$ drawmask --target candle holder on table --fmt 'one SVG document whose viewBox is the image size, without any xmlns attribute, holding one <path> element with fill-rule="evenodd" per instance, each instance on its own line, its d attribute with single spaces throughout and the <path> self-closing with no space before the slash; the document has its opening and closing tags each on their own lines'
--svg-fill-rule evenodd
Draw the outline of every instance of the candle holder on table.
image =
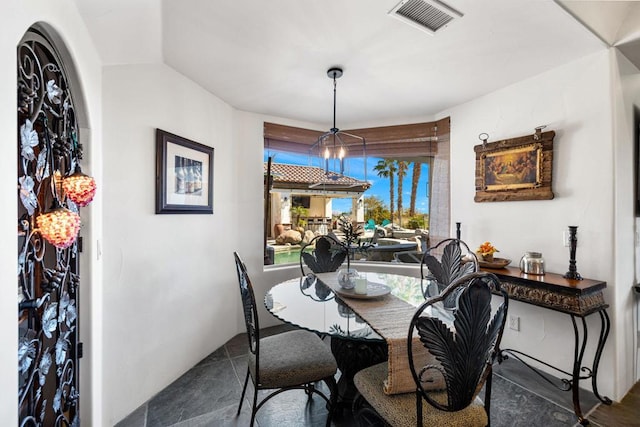
<svg viewBox="0 0 640 427">
<path fill-rule="evenodd" d="M 578 280 L 582 280 L 581 275 L 577 272 L 576 263 L 577 232 L 578 226 L 569 226 L 569 234 L 570 252 L 569 271 L 562 277 L 569 279 Z"/>
</svg>

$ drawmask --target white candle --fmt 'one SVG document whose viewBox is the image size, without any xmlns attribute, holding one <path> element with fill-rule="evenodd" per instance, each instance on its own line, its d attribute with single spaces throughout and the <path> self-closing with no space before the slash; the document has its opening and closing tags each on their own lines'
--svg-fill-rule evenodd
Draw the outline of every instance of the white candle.
<svg viewBox="0 0 640 427">
<path fill-rule="evenodd" d="M 367 294 L 367 281 L 366 277 L 357 277 L 355 280 L 355 293 L 358 294 Z"/>
</svg>

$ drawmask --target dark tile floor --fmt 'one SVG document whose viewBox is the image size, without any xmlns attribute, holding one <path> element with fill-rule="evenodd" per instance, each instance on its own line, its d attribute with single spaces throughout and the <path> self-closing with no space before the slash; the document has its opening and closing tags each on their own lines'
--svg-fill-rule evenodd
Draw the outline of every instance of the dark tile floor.
<svg viewBox="0 0 640 427">
<path fill-rule="evenodd" d="M 235 417 L 246 369 L 246 336 L 242 334 L 233 338 L 116 425 L 116 427 L 169 427 L 248 426 L 250 418 L 250 402 L 246 395 L 241 416 Z M 491 425 L 495 427 L 540 426 L 549 427 L 572 426 L 577 425 L 570 392 L 563 392 L 545 383 L 515 360 L 508 360 L 495 369 L 491 405 Z M 261 427 L 274 427 L 325 426 L 326 417 L 325 403 L 317 396 L 307 405 L 307 396 L 301 391 L 290 391 L 275 397 L 261 408 L 257 415 L 257 425 Z M 592 394 L 582 391 L 581 398 L 583 413 L 588 415 L 600 403 Z M 353 419 L 342 417 L 333 421 L 332 426 L 339 427 L 355 425 Z M 267 334 L 281 332 L 281 327 L 266 329 Z M 251 396 L 252 388 L 246 393 Z M 600 426 L 592 422 L 595 427 Z"/>
</svg>

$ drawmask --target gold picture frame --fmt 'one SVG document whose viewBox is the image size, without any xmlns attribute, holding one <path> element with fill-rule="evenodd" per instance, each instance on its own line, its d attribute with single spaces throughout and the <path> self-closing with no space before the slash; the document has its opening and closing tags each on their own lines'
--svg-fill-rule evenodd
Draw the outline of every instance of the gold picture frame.
<svg viewBox="0 0 640 427">
<path fill-rule="evenodd" d="M 550 131 L 522 137 L 481 144 L 474 147 L 476 154 L 476 195 L 474 201 L 479 202 L 509 201 L 518 200 L 548 200 L 554 197 L 551 186 L 552 182 L 553 139 L 556 132 Z"/>
</svg>

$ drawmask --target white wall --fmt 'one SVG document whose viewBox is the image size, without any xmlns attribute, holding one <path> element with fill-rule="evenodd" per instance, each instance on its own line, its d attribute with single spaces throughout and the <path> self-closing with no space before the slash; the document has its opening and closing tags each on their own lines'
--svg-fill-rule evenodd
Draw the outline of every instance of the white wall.
<svg viewBox="0 0 640 427">
<path fill-rule="evenodd" d="M 624 387 L 640 379 L 640 372 L 637 360 L 638 356 L 637 321 L 638 300 L 632 289 L 632 285 L 638 282 L 640 275 L 637 270 L 640 268 L 639 257 L 640 246 L 635 246 L 635 239 L 638 232 L 638 218 L 635 218 L 635 197 L 628 197 L 629 193 L 635 196 L 635 180 L 634 169 L 638 153 L 637 128 L 638 124 L 634 118 L 634 108 L 640 113 L 640 70 L 615 49 L 612 49 L 612 85 L 614 97 L 614 122 L 616 197 L 616 253 L 621 254 L 616 265 L 616 276 L 621 286 L 616 295 L 616 305 L 621 312 L 633 313 L 633 316 L 619 316 L 616 323 L 618 329 L 619 351 L 617 358 L 619 369 L 619 375 L 628 380 L 620 384 L 621 392 L 625 392 Z"/>
<path fill-rule="evenodd" d="M 599 391 L 617 399 L 626 381 L 618 369 L 614 353 L 619 350 L 616 323 L 618 318 L 629 314 L 617 312 L 617 289 L 628 284 L 616 282 L 615 267 L 619 254 L 615 251 L 613 148 L 609 57 L 607 52 L 595 54 L 443 112 L 442 116 L 451 115 L 451 154 L 452 222 L 462 222 L 462 238 L 474 247 L 488 239 L 501 250 L 500 256 L 517 262 L 525 251 L 541 251 L 545 259 L 547 271 L 563 274 L 568 270 L 569 250 L 562 244 L 562 235 L 569 225 L 578 225 L 577 270 L 584 277 L 608 281 L 604 299 L 612 306 L 608 311 L 614 325 L 600 366 Z M 553 169 L 554 200 L 481 203 L 474 203 L 474 145 L 479 144 L 478 135 L 483 132 L 489 133 L 491 141 L 531 134 L 538 125 L 547 125 L 546 130 L 555 130 Z M 514 301 L 510 306 L 510 314 L 520 316 L 521 332 L 506 330 L 503 342 L 505 348 L 512 347 L 541 358 L 565 370 L 571 371 L 573 352 L 573 333 L 569 316 Z M 587 318 L 591 340 L 585 357 L 588 362 L 593 358 L 599 322 L 598 315 Z"/>
<path fill-rule="evenodd" d="M 263 167 L 264 141 L 263 132 L 264 122 L 269 122 L 310 129 L 319 129 L 318 125 L 270 116 L 239 111 L 234 112 L 234 143 L 240 147 L 238 154 L 236 174 L 243 181 L 237 195 L 237 204 L 234 218 L 239 229 L 239 238 L 227 247 L 227 252 L 237 251 L 247 266 L 256 296 L 256 301 L 262 301 L 269 288 L 276 283 L 295 276 L 300 268 L 294 269 L 271 266 L 266 269 L 263 266 L 263 227 L 264 219 L 263 206 L 261 202 L 264 198 L 263 177 Z M 259 304 L 260 327 L 271 326 L 280 323 L 277 319 L 265 310 L 263 304 Z M 241 311 L 237 311 L 237 327 L 238 333 L 245 330 L 244 322 Z M 234 300 L 239 305 L 239 300 Z"/>
<path fill-rule="evenodd" d="M 237 333 L 237 285 L 232 254 L 233 246 L 241 234 L 236 195 L 238 191 L 236 150 L 232 133 L 232 108 L 166 65 L 127 65 L 104 68 L 104 116 L 106 149 L 104 156 L 104 199 L 106 208 L 103 249 L 105 261 L 104 284 L 104 349 L 105 407 L 109 410 L 103 425 L 111 425 L 120 420 Z M 155 215 L 155 131 L 156 127 L 214 148 L 214 215 Z"/>
<path fill-rule="evenodd" d="M 0 404 L 0 417 L 5 425 L 17 425 L 17 336 L 16 297 L 16 262 L 17 258 L 16 219 L 17 206 L 16 187 L 17 132 L 16 125 L 16 46 L 28 28 L 36 22 L 41 21 L 53 27 L 64 42 L 73 57 L 85 98 L 90 128 L 87 135 L 90 140 L 84 161 L 85 170 L 93 175 L 100 186 L 102 182 L 100 163 L 102 119 L 101 114 L 101 72 L 99 59 L 86 29 L 72 2 L 52 2 L 44 0 L 4 0 L 0 20 L 3 36 L 0 40 L 0 54 L 5 60 L 0 67 L 0 134 L 5 148 L 4 155 L 0 157 L 0 176 L 5 184 L 0 189 L 0 196 L 4 204 L 4 209 L 0 211 L 0 235 L 4 243 L 0 249 L 0 282 L 6 284 L 0 293 L 0 356 L 0 394 L 3 398 Z M 81 325 L 81 339 L 85 344 L 85 358 L 80 361 L 82 394 L 81 413 L 86 423 L 96 425 L 92 420 L 100 414 L 100 395 L 99 362 L 95 358 L 101 354 L 100 319 Z M 99 295 L 102 284 L 100 274 L 101 262 L 92 256 L 90 261 L 82 263 L 90 268 L 81 271 L 81 315 L 92 313 L 99 303 Z M 94 201 L 83 213 L 83 232 L 86 246 L 91 254 L 101 231 L 101 198 L 100 190 Z M 90 225 L 84 220 L 91 217 Z"/>
</svg>

